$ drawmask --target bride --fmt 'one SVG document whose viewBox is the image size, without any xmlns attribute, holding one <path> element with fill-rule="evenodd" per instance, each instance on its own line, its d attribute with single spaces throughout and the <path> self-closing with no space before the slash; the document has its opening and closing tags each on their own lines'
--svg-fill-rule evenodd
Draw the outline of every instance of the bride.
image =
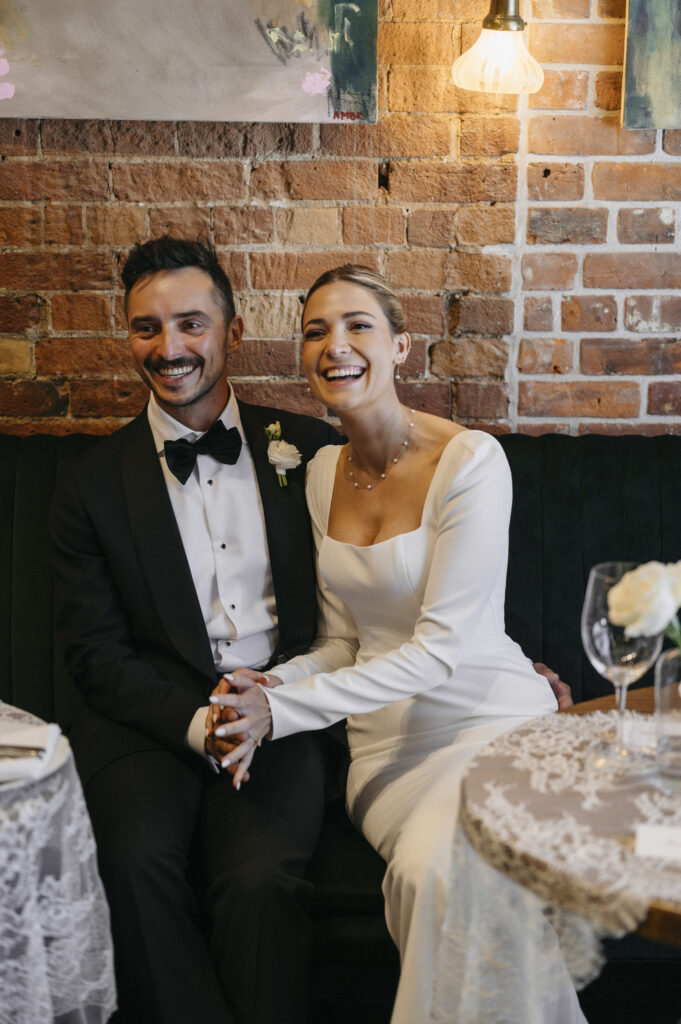
<svg viewBox="0 0 681 1024">
<path fill-rule="evenodd" d="M 346 805 L 353 821 L 387 863 L 383 886 L 389 930 L 401 953 L 401 975 L 391 1024 L 421 1024 L 431 1017 L 468 1024 L 499 1020 L 563 1024 L 584 1021 L 564 968 L 530 957 L 533 971 L 551 973 L 548 1006 L 512 1009 L 501 991 L 502 1017 L 460 1006 L 450 1013 L 440 940 L 461 886 L 496 885 L 520 914 L 515 887 L 478 859 L 469 857 L 480 877 L 462 879 L 454 870 L 460 781 L 471 757 L 492 739 L 526 719 L 557 710 L 551 687 L 504 632 L 504 600 L 511 493 L 510 471 L 500 445 L 492 436 L 401 405 L 392 375 L 408 356 L 410 340 L 399 301 L 380 276 L 366 267 L 347 265 L 321 275 L 307 294 L 302 316 L 304 368 L 314 395 L 338 416 L 349 442 L 321 449 L 308 468 L 307 495 L 317 552 L 320 595 L 319 637 L 311 650 L 266 676 L 238 669 L 228 692 L 211 698 L 241 716 L 216 728 L 220 736 L 240 734 L 241 742 L 227 760 L 238 787 L 261 740 L 324 727 L 345 718 L 351 754 Z"/>
</svg>

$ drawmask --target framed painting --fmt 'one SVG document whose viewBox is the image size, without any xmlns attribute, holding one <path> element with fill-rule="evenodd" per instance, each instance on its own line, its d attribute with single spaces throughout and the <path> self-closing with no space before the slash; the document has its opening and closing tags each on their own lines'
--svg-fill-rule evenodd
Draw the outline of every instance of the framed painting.
<svg viewBox="0 0 681 1024">
<path fill-rule="evenodd" d="M 191 0 L 39 0 L 0 0 L 0 116 L 164 120 L 353 122 L 377 120 L 376 53 L 378 0 L 355 0 L 339 3 L 328 0 Z"/>
<path fill-rule="evenodd" d="M 681 5 L 678 0 L 628 0 L 623 104 L 622 109 L 622 123 L 624 128 L 681 128 Z"/>
</svg>

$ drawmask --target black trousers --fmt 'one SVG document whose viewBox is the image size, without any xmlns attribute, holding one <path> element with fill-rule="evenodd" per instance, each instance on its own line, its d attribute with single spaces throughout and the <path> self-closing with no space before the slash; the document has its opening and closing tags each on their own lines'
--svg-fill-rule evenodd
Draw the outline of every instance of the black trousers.
<svg viewBox="0 0 681 1024">
<path fill-rule="evenodd" d="M 186 1024 L 204 1020 L 214 1024 L 302 1024 L 306 1020 L 311 930 L 306 908 L 311 888 L 304 875 L 318 837 L 323 811 L 328 735 L 309 732 L 262 745 L 250 767 L 251 779 L 235 792 L 228 774 L 213 775 L 197 758 L 196 765 L 163 751 L 148 751 L 124 757 L 102 768 L 84 788 L 97 842 L 100 870 L 110 904 L 121 1024 Z"/>
</svg>

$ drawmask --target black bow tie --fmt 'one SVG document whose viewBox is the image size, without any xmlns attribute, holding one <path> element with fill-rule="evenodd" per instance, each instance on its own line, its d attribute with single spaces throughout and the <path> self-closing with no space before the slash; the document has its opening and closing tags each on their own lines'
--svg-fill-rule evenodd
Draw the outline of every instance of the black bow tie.
<svg viewBox="0 0 681 1024">
<path fill-rule="evenodd" d="M 208 454 L 222 463 L 233 464 L 238 460 L 242 444 L 241 437 L 237 428 L 233 427 L 227 430 L 222 421 L 218 419 L 206 433 L 193 443 L 185 439 L 164 442 L 164 448 L 166 461 L 170 470 L 184 486 L 192 471 L 199 454 Z"/>
</svg>

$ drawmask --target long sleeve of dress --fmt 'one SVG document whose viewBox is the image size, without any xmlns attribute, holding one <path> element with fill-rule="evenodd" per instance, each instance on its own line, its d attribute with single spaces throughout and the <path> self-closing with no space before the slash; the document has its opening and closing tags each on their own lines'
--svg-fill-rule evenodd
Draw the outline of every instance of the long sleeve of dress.
<svg viewBox="0 0 681 1024">
<path fill-rule="evenodd" d="M 273 718 L 273 739 L 300 731 L 322 728 L 349 715 L 369 712 L 440 685 L 451 677 L 463 652 L 474 640 L 477 622 L 484 611 L 489 613 L 491 597 L 506 572 L 508 525 L 512 498 L 510 471 L 502 450 L 494 439 L 478 432 L 468 432 L 449 444 L 442 455 L 435 495 L 435 539 L 422 603 L 411 638 L 388 652 L 350 666 L 313 674 L 268 692 Z M 336 611 L 327 613 L 336 623 L 337 630 L 344 616 L 346 635 L 350 632 L 352 617 L 336 597 Z M 328 481 L 317 480 L 312 476 L 311 508 L 321 499 L 313 493 L 316 486 L 328 487 Z M 500 613 L 499 635 L 503 637 L 503 608 Z"/>
</svg>

